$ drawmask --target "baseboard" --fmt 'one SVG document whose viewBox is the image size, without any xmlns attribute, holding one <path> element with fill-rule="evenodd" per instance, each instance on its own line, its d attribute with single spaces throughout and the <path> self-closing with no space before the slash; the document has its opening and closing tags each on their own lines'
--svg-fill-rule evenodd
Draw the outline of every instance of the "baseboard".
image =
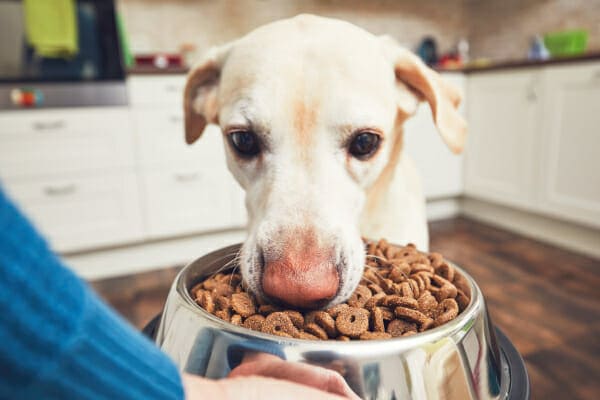
<svg viewBox="0 0 600 400">
<path fill-rule="evenodd" d="M 461 213 L 466 216 L 486 223 L 500 227 L 555 246 L 582 253 L 600 259 L 600 230 L 587 227 L 534 213 L 523 211 L 489 202 L 466 197 L 460 200 Z"/>
<path fill-rule="evenodd" d="M 426 203 L 426 212 L 428 221 L 432 221 L 454 217 L 460 214 L 461 209 L 460 202 L 458 197 L 449 197 L 451 198 L 446 198 L 428 199 Z"/>
<path fill-rule="evenodd" d="M 183 265 L 206 253 L 225 246 L 244 241 L 246 234 L 245 230 L 233 230 L 178 238 L 107 249 L 78 254 L 64 255 L 63 260 L 82 277 L 89 280 L 94 280 L 103 278 L 129 274 L 172 266 Z"/>
</svg>

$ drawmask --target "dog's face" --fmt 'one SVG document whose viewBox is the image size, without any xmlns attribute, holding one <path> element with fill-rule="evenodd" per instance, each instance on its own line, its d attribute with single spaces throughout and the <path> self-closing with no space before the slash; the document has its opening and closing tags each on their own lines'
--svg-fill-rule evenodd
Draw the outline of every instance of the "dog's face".
<svg viewBox="0 0 600 400">
<path fill-rule="evenodd" d="M 249 236 L 243 246 L 239 262 L 244 281 L 255 294 L 302 308 L 324 307 L 344 300 L 353 292 L 361 277 L 365 255 L 358 224 L 365 199 L 365 192 L 379 176 L 397 147 L 398 121 L 415 111 L 418 101 L 423 97 L 430 102 L 442 134 L 450 146 L 459 147 L 464 133 L 455 111 L 459 96 L 412 55 L 386 39 L 376 37 L 350 24 L 311 16 L 301 16 L 264 26 L 231 44 L 215 50 L 201 65 L 191 72 L 186 89 L 186 138 L 189 144 L 198 138 L 207 122 L 219 123 L 223 133 L 229 169 L 246 192 L 246 205 L 249 217 Z"/>
</svg>

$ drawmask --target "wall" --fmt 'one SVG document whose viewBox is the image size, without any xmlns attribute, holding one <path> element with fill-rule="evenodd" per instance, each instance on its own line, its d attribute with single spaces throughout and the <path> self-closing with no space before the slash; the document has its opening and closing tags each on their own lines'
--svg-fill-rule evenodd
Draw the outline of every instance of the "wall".
<svg viewBox="0 0 600 400">
<path fill-rule="evenodd" d="M 472 56 L 482 56 L 498 59 L 516 59 L 525 58 L 531 37 L 537 33 L 544 33 L 558 30 L 582 28 L 587 29 L 589 34 L 588 51 L 600 51 L 600 0 L 498 0 L 492 1 L 468 0 L 465 4 L 469 30 L 469 38 Z"/>
<path fill-rule="evenodd" d="M 520 59 L 525 57 L 531 36 L 536 33 L 583 27 L 590 32 L 589 50 L 600 51 L 600 0 L 404 0 L 168 0 L 118 0 L 119 7 L 125 19 L 133 51 L 137 53 L 163 51 L 177 51 L 182 43 L 191 43 L 197 46 L 197 52 L 201 53 L 212 45 L 219 44 L 240 36 L 258 26 L 277 19 L 293 16 L 300 13 L 311 13 L 348 20 L 377 34 L 388 33 L 406 46 L 413 49 L 425 35 L 433 35 L 438 41 L 440 50 L 446 51 L 452 48 L 461 37 L 469 37 L 472 58 L 487 57 L 498 59 Z"/>
<path fill-rule="evenodd" d="M 409 47 L 414 48 L 425 35 L 432 34 L 438 39 L 440 49 L 447 50 L 453 47 L 460 38 L 467 35 L 464 14 L 463 0 L 410 1 L 380 0 L 365 1 L 355 0 L 172 0 L 168 1 L 150 0 L 118 0 L 120 10 L 123 14 L 127 28 L 133 52 L 176 51 L 183 42 L 196 44 L 199 54 L 212 45 L 223 43 L 246 33 L 254 28 L 271 21 L 296 15 L 302 13 L 310 13 L 347 20 L 377 34 L 389 34 Z"/>
</svg>

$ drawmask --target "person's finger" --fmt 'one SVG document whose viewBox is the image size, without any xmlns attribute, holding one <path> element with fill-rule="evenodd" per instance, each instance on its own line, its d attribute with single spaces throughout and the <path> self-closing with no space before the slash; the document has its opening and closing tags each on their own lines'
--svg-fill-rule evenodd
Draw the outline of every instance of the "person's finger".
<svg viewBox="0 0 600 400">
<path fill-rule="evenodd" d="M 343 378 L 335 371 L 320 367 L 302 363 L 295 363 L 283 361 L 277 357 L 262 353 L 258 354 L 254 353 L 244 357 L 244 362 L 229 373 L 229 377 L 249 376 L 256 375 L 286 380 L 302 384 L 311 386 L 317 389 L 340 395 L 350 399 L 360 399 L 351 389 Z"/>
<path fill-rule="evenodd" d="M 184 387 L 185 397 L 186 400 L 213 399 L 224 399 L 226 395 L 224 391 L 223 386 L 218 383 L 220 382 L 189 374 L 182 374 L 182 382 Z"/>
<path fill-rule="evenodd" d="M 299 399 L 322 400 L 344 400 L 340 396 L 322 391 L 311 387 L 287 381 L 263 377 L 238 377 L 224 379 L 218 382 L 222 387 L 225 394 L 224 399 L 237 400 L 294 400 Z"/>
</svg>

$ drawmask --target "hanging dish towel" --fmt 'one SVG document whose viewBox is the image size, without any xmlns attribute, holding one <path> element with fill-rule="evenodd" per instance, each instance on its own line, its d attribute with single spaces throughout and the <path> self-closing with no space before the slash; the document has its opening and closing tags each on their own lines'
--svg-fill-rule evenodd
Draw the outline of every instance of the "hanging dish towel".
<svg viewBox="0 0 600 400">
<path fill-rule="evenodd" d="M 78 52 L 77 21 L 76 17 L 75 0 L 24 0 L 25 23 L 28 43 L 35 49 L 36 54 L 42 57 L 51 58 L 70 58 L 75 56 Z"/>
</svg>

